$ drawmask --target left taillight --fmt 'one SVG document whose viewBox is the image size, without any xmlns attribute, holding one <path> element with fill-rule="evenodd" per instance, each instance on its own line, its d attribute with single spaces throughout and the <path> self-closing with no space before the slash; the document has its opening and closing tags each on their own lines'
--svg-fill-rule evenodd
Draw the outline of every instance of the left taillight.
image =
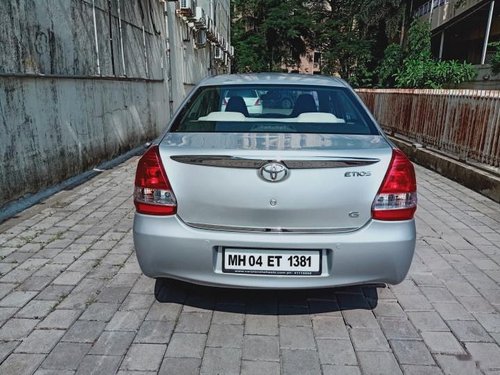
<svg viewBox="0 0 500 375">
<path fill-rule="evenodd" d="M 159 149 L 157 145 L 152 145 L 139 160 L 136 173 L 134 195 L 134 204 L 138 213 L 152 215 L 175 215 L 177 208 L 177 204 L 175 196 L 160 158 Z"/>
</svg>

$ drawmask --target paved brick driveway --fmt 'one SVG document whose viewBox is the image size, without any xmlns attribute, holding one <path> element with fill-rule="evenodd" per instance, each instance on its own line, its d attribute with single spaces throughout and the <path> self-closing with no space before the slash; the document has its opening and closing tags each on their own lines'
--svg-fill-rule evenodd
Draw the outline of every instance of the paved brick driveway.
<svg viewBox="0 0 500 375">
<path fill-rule="evenodd" d="M 409 277 L 399 286 L 289 292 L 220 290 L 170 283 L 158 290 L 162 303 L 156 301 L 153 294 L 155 282 L 141 275 L 133 250 L 131 228 L 133 213 L 130 194 L 136 158 L 70 191 L 62 192 L 0 227 L 0 374 L 152 374 L 224 373 L 267 374 L 500 374 L 500 286 L 500 205 L 423 168 L 417 168 L 419 180 L 418 240 L 417 251 Z"/>
</svg>

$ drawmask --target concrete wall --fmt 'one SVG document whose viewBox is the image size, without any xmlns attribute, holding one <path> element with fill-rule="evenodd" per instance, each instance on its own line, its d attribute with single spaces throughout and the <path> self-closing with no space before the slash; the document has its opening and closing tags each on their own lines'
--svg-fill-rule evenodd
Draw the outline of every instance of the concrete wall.
<svg viewBox="0 0 500 375">
<path fill-rule="evenodd" d="M 192 85 L 207 75 L 227 71 L 227 67 L 216 64 L 211 59 L 210 46 L 195 48 L 192 38 L 194 33 L 176 13 L 177 2 L 162 3 L 157 0 L 43 0 L 0 0 L 0 205 L 29 193 L 35 192 L 88 169 L 99 163 L 156 137 L 166 126 L 171 115 Z M 229 17 L 220 15 L 218 28 L 229 33 Z M 229 9 L 229 0 L 217 1 L 216 9 Z M 210 2 L 200 0 L 197 4 L 209 8 Z"/>
</svg>

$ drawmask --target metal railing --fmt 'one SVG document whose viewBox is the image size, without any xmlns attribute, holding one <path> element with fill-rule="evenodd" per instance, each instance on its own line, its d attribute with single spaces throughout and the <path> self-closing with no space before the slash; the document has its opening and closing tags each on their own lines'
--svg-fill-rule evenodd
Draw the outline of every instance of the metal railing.
<svg viewBox="0 0 500 375">
<path fill-rule="evenodd" d="M 435 150 L 443 152 L 463 161 L 474 161 L 496 167 L 500 167 L 500 90 L 470 90 L 448 89 L 433 90 L 429 89 L 359 89 L 357 92 L 385 131 L 393 135 L 401 135 L 412 141 Z"/>
</svg>

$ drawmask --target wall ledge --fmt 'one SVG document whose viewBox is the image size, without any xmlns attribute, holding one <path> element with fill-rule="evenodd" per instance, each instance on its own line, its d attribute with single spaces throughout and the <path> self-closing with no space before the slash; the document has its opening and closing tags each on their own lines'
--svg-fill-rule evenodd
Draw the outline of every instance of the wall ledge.
<svg viewBox="0 0 500 375">
<path fill-rule="evenodd" d="M 465 186 L 489 198 L 500 204 L 500 177 L 499 175 L 473 165 L 462 162 L 442 154 L 401 139 L 390 136 L 391 141 L 407 154 L 410 159 L 419 165 L 432 170 Z"/>
</svg>

